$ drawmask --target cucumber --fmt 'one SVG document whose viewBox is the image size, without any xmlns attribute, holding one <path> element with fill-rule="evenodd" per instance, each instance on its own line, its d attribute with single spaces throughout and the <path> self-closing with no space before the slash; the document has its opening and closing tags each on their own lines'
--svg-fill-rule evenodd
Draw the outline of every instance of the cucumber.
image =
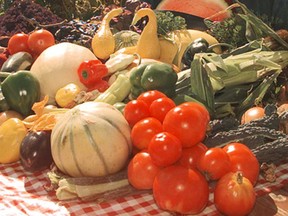
<svg viewBox="0 0 288 216">
<path fill-rule="evenodd" d="M 22 70 L 29 69 L 33 62 L 33 57 L 27 52 L 18 52 L 10 56 L 9 57 L 4 63 L 1 68 L 1 71 L 6 72 L 15 72 L 19 70 Z"/>
</svg>

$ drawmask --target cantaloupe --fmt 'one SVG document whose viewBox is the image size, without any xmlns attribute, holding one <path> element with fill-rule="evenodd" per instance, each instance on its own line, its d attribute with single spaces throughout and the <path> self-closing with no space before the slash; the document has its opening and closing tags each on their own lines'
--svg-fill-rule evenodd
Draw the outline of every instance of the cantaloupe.
<svg viewBox="0 0 288 216">
<path fill-rule="evenodd" d="M 89 101 L 76 106 L 65 113 L 57 122 L 52 131 L 51 138 L 51 153 L 56 166 L 65 174 L 76 177 L 92 177 L 103 176 L 117 172 L 124 168 L 127 163 L 131 153 L 132 147 L 130 136 L 130 127 L 121 112 L 111 105 L 106 103 Z"/>
<path fill-rule="evenodd" d="M 223 0 L 162 0 L 156 9 L 159 10 L 167 10 L 180 12 L 204 18 L 206 18 L 216 14 L 217 13 L 224 10 L 228 7 L 228 4 Z M 221 20 L 225 18 L 229 17 L 230 13 L 229 11 L 224 12 L 226 13 L 222 13 L 213 18 L 213 20 Z"/>
</svg>

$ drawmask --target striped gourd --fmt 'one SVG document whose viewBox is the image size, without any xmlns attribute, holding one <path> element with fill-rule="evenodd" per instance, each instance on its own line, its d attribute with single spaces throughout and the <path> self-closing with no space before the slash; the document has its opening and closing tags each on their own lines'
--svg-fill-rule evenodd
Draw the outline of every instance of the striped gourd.
<svg viewBox="0 0 288 216">
<path fill-rule="evenodd" d="M 102 176 L 118 172 L 120 170 L 126 165 L 131 152 L 130 127 L 120 111 L 119 111 L 111 105 L 100 102 L 94 102 L 90 101 L 76 106 L 64 114 L 57 122 L 52 131 L 51 138 L 51 150 L 54 162 L 59 169 L 64 173 L 74 177 L 86 176 L 90 176 L 94 177 L 98 176 Z"/>
</svg>

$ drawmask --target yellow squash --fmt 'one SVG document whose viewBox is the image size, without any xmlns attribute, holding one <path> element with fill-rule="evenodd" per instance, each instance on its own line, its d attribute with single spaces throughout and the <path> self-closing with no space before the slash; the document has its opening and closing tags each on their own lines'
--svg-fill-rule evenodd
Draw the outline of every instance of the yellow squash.
<svg viewBox="0 0 288 216">
<path fill-rule="evenodd" d="M 10 163 L 18 161 L 20 158 L 20 146 L 23 140 L 27 133 L 27 130 L 24 124 L 20 119 L 16 118 L 11 118 L 7 120 L 0 126 L 0 163 Z"/>
<path fill-rule="evenodd" d="M 115 8 L 106 14 L 102 21 L 98 31 L 97 31 L 93 37 L 91 46 L 94 53 L 96 57 L 105 60 L 109 58 L 111 54 L 115 52 L 115 40 L 113 35 L 110 29 L 110 23 L 111 19 L 117 16 L 123 12 L 123 8 Z"/>
</svg>

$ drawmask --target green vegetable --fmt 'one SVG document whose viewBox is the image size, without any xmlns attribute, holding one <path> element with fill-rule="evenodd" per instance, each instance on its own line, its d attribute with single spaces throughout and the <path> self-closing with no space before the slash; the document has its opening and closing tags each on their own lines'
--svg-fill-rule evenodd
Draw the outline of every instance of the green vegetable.
<svg viewBox="0 0 288 216">
<path fill-rule="evenodd" d="M 127 76 L 123 74 L 119 74 L 116 79 L 109 88 L 98 96 L 94 101 L 99 102 L 104 102 L 113 105 L 118 102 L 120 102 L 124 100 L 129 94 L 131 89 L 131 85 L 128 76 Z"/>
<path fill-rule="evenodd" d="M 288 64 L 288 51 L 270 51 L 264 46 L 261 41 L 255 40 L 244 46 L 234 50 L 230 54 L 219 55 L 212 53 L 200 53 L 196 54 L 194 59 L 191 64 L 191 71 L 186 71 L 186 74 L 182 76 L 182 83 L 177 82 L 177 93 L 186 94 L 204 104 L 208 109 L 212 117 L 221 118 L 230 115 L 235 115 L 239 118 L 245 110 L 254 105 L 263 103 L 263 99 L 272 88 L 273 84 L 277 86 L 277 78 L 282 71 Z M 187 76 L 191 77 L 190 82 L 187 83 Z"/>
<path fill-rule="evenodd" d="M 1 72 L 0 75 L 8 77 L 1 83 L 1 88 L 3 95 L 6 99 L 7 103 L 11 109 L 18 112 L 24 116 L 27 116 L 31 113 L 31 109 L 34 103 L 40 100 L 40 84 L 37 78 L 33 74 L 26 70 L 22 70 L 15 73 L 5 73 Z"/>
<path fill-rule="evenodd" d="M 164 63 L 152 63 L 150 64 L 140 65 L 134 68 L 130 72 L 130 81 L 132 86 L 131 90 L 131 94 L 132 98 L 136 98 L 143 92 L 150 90 L 157 90 L 162 92 L 169 97 L 173 97 L 175 94 L 176 84 L 178 77 L 172 66 L 168 64 Z"/>
<path fill-rule="evenodd" d="M 4 96 L 3 95 L 1 88 L 0 90 L 0 112 L 6 111 L 9 110 L 9 106 Z"/>
<path fill-rule="evenodd" d="M 204 22 L 208 28 L 208 32 L 213 36 L 221 43 L 229 43 L 236 47 L 244 45 L 245 43 L 260 39 L 269 36 L 276 40 L 284 49 L 288 49 L 288 44 L 267 24 L 258 17 L 243 4 L 236 0 L 235 3 L 230 6 L 225 10 L 231 10 L 232 14 L 231 17 L 219 22 L 213 22 L 209 19 L 205 19 Z M 266 7 L 264 4 L 260 6 Z"/>
<path fill-rule="evenodd" d="M 173 31 L 176 30 L 186 29 L 187 27 L 186 22 L 184 18 L 180 16 L 174 16 L 173 12 L 167 11 L 164 12 L 156 11 L 157 21 L 157 32 L 158 34 L 163 36 L 167 36 L 168 33 Z"/>
</svg>

